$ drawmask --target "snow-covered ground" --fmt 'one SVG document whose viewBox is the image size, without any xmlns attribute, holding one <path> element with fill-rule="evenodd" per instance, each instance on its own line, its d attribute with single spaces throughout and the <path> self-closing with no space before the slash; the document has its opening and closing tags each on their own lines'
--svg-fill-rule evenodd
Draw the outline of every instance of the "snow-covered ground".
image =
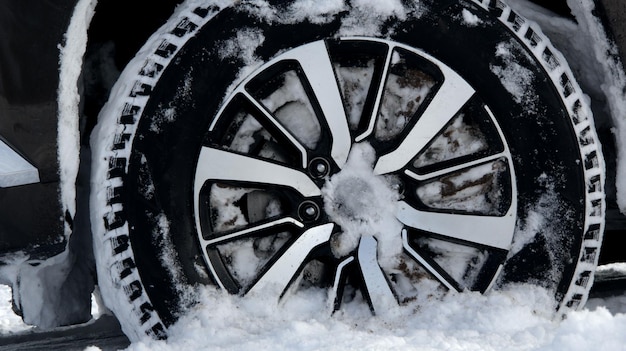
<svg viewBox="0 0 626 351">
<path fill-rule="evenodd" d="M 207 302 L 173 328 L 169 342 L 146 341 L 132 344 L 128 349 L 133 351 L 156 350 L 287 350 L 559 350 L 575 351 L 602 350 L 626 350 L 626 295 L 605 300 L 590 300 L 590 308 L 570 314 L 564 321 L 554 321 L 550 312 L 551 304 L 544 291 L 531 286 L 520 286 L 508 290 L 482 295 L 476 293 L 458 294 L 420 304 L 389 311 L 373 318 L 367 310 L 348 311 L 331 317 L 317 306 L 323 306 L 323 296 L 318 296 L 320 304 L 313 304 L 306 301 L 294 302 L 278 311 L 261 301 L 247 301 L 209 291 L 205 291 Z"/>
<path fill-rule="evenodd" d="M 29 330 L 31 327 L 23 323 L 20 317 L 15 314 L 12 310 L 11 303 L 11 288 L 5 285 L 0 285 L 0 336 L 9 334 L 13 333 L 17 333 Z"/>
<path fill-rule="evenodd" d="M 626 350 L 626 294 L 600 299 L 590 299 L 585 309 L 570 314 L 563 320 L 555 320 L 550 312 L 552 304 L 545 291 L 531 286 L 517 286 L 503 291 L 495 291 L 485 295 L 466 293 L 446 296 L 441 300 L 419 301 L 414 305 L 391 310 L 374 317 L 367 310 L 355 305 L 331 316 L 322 307 L 326 296 L 313 292 L 303 300 L 292 300 L 277 309 L 265 301 L 248 297 L 244 299 L 209 290 L 203 291 L 205 302 L 173 327 L 169 341 L 145 340 L 131 344 L 127 350 L 132 351 L 223 350 L 422 350 L 541 350 L 550 351 Z M 10 309 L 10 295 L 8 287 L 1 287 L 0 294 L 0 336 L 29 330 Z M 626 264 L 601 267 L 601 271 L 611 269 L 626 272 Z M 101 350 L 97 347 L 87 347 L 89 351 Z"/>
</svg>

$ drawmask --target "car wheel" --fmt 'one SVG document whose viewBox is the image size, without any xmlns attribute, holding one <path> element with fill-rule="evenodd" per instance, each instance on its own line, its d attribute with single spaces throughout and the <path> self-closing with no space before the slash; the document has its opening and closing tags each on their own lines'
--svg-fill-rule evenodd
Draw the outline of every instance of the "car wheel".
<svg viewBox="0 0 626 351">
<path fill-rule="evenodd" d="M 428 294 L 449 291 L 484 291 L 518 282 L 539 284 L 552 292 L 561 312 L 585 302 L 601 239 L 604 206 L 602 158 L 587 104 L 566 63 L 539 30 L 501 3 L 471 1 L 414 5 L 385 10 L 373 0 L 352 8 L 349 2 L 333 9 L 302 9 L 299 4 L 260 6 L 243 2 L 225 7 L 184 4 L 123 72 L 92 136 L 93 162 L 92 220 L 100 286 L 105 300 L 132 339 L 146 334 L 161 337 L 195 300 L 193 290 L 200 285 L 212 285 L 234 294 L 262 294 L 277 302 L 305 290 L 316 289 L 327 292 L 329 314 L 351 303 L 364 303 L 374 313 Z"/>
</svg>

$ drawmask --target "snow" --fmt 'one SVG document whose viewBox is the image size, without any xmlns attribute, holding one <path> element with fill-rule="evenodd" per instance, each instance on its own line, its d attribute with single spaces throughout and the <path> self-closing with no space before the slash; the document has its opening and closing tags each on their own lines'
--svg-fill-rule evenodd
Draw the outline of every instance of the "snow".
<svg viewBox="0 0 626 351">
<path fill-rule="evenodd" d="M 247 28 L 243 28 L 237 32 L 235 36 L 217 44 L 219 51 L 220 58 L 225 60 L 236 59 L 243 59 L 245 66 L 238 75 L 238 76 L 227 90 L 225 96 L 230 96 L 240 82 L 244 79 L 255 69 L 263 63 L 255 54 L 255 49 L 264 43 L 265 37 L 257 31 Z"/>
<path fill-rule="evenodd" d="M 297 20 L 301 21 L 306 19 L 313 23 L 321 24 L 326 23 L 329 19 L 326 13 L 334 13 L 338 12 L 338 9 L 342 9 L 345 5 L 343 0 L 302 0 L 298 1 L 294 1 L 289 7 L 289 10 L 285 17 L 292 20 Z"/>
<path fill-rule="evenodd" d="M 403 226 L 396 218 L 397 203 L 400 197 L 398 191 L 393 188 L 393 178 L 374 175 L 373 169 L 376 158 L 376 151 L 367 143 L 360 143 L 353 146 L 346 164 L 342 171 L 334 175 L 327 181 L 322 190 L 325 210 L 333 222 L 341 226 L 343 233 L 335 240 L 331 241 L 331 247 L 338 258 L 346 255 L 357 247 L 362 235 L 373 235 L 378 239 L 379 249 L 379 262 L 383 268 L 393 268 L 397 266 L 397 256 L 402 253 L 402 243 L 399 235 Z"/>
<path fill-rule="evenodd" d="M 551 300 L 548 293 L 532 286 L 517 286 L 510 289 L 483 295 L 475 293 L 450 295 L 442 299 L 385 311 L 374 317 L 366 310 L 345 311 L 331 316 L 317 308 L 316 299 L 320 302 L 325 298 L 324 294 L 313 292 L 303 301 L 293 301 L 277 309 L 263 300 L 243 299 L 208 289 L 202 291 L 204 303 L 173 327 L 169 341 L 142 340 L 131 345 L 127 350 L 138 351 L 148 350 L 161 351 L 184 349 L 207 350 L 402 350 L 523 350 L 624 350 L 626 335 L 622 332 L 626 326 L 626 315 L 610 311 L 604 307 L 572 313 L 564 322 L 554 321 L 549 313 Z"/>
<path fill-rule="evenodd" d="M 498 208 L 502 202 L 502 191 L 498 185 L 499 174 L 507 171 L 507 163 L 502 160 L 487 163 L 462 172 L 453 174 L 441 179 L 425 183 L 417 188 L 417 194 L 424 204 L 432 208 L 465 211 L 471 213 L 499 215 Z"/>
<path fill-rule="evenodd" d="M 11 302 L 12 299 L 10 287 L 4 285 L 0 285 L 0 337 L 7 334 L 23 332 L 32 329 L 32 327 L 24 323 L 21 318 L 12 311 Z"/>
<path fill-rule="evenodd" d="M 364 67 L 343 67 L 339 64 L 335 64 L 334 67 L 337 77 L 338 83 L 344 95 L 345 105 L 348 115 L 348 120 L 350 128 L 354 131 L 358 127 L 370 84 L 374 73 L 374 60 L 369 60 Z"/>
<path fill-rule="evenodd" d="M 512 60 L 514 56 L 512 43 L 499 43 L 496 48 L 495 56 L 501 63 L 491 65 L 490 68 L 493 73 L 499 77 L 504 87 L 512 96 L 517 103 L 527 102 L 530 110 L 536 109 L 532 104 L 533 98 L 536 94 L 533 89 L 533 84 L 534 76 L 530 70 Z M 515 53 L 517 56 L 519 53 Z"/>
<path fill-rule="evenodd" d="M 435 79 L 420 69 L 412 66 L 407 59 L 411 56 L 394 50 L 391 59 L 391 64 L 385 86 L 385 92 L 382 101 L 376 125 L 375 136 L 380 140 L 391 140 L 404 130 L 410 118 L 425 100 L 435 83 Z M 405 68 L 402 66 L 409 66 Z"/>
<path fill-rule="evenodd" d="M 263 300 L 248 297 L 244 299 L 209 289 L 201 291 L 204 302 L 173 327 L 169 341 L 142 340 L 129 345 L 127 351 L 226 350 L 379 350 L 456 350 L 460 351 L 486 350 L 586 351 L 591 350 L 616 351 L 626 349 L 626 294 L 602 299 L 590 299 L 585 309 L 571 313 L 562 321 L 554 321 L 549 313 L 551 302 L 546 292 L 532 286 L 518 286 L 484 295 L 469 293 L 449 295 L 443 299 L 386 311 L 374 317 L 366 310 L 353 309 L 330 316 L 318 303 L 326 298 L 320 292 L 313 292 L 303 298 L 278 307 Z M 2 303 L 0 307 L 0 335 L 29 332 L 32 328 L 26 325 L 10 310 L 10 303 Z M 10 302 L 10 290 L 5 286 L 0 286 L 0 301 Z M 613 266 L 604 268 L 626 272 L 626 267 Z M 99 348 L 91 346 L 84 350 L 95 351 Z"/>
<path fill-rule="evenodd" d="M 80 136 L 79 128 L 80 114 L 79 110 L 80 96 L 78 83 L 81 73 L 83 58 L 87 43 L 87 29 L 95 11 L 97 0 L 82 0 L 77 3 L 65 39 L 65 46 L 60 47 L 60 69 L 58 95 L 59 114 L 58 119 L 58 150 L 60 177 L 61 200 L 65 210 L 74 216 L 76 212 L 76 191 L 75 184 L 78 172 L 79 164 Z M 68 237 L 72 229 L 66 226 L 65 232 Z"/>
<path fill-rule="evenodd" d="M 300 79 L 295 71 L 288 71 L 282 75 L 283 83 L 279 89 L 261 100 L 265 107 L 276 116 L 277 120 L 299 140 L 305 146 L 311 149 L 315 149 L 320 138 L 321 132 L 321 127 L 315 116 L 315 113 Z"/>
<path fill-rule="evenodd" d="M 462 16 L 464 23 L 470 27 L 474 27 L 479 25 L 483 23 L 482 22 L 476 15 L 472 14 L 469 10 L 465 9 L 463 9 L 462 14 Z"/>
<path fill-rule="evenodd" d="M 346 9 L 346 2 L 342 0 L 297 0 L 282 9 L 277 13 L 275 9 L 268 7 L 266 2 L 250 2 L 253 4 L 242 4 L 248 6 L 251 13 L 255 13 L 258 17 L 281 23 L 292 23 L 306 21 L 318 24 L 328 23 L 333 20 L 334 16 L 329 16 L 328 13 L 338 13 Z M 385 20 L 391 17 L 403 18 L 407 15 L 401 0 L 368 1 L 368 0 L 354 0 L 351 5 L 361 13 L 345 23 L 340 33 L 344 36 L 357 35 L 362 33 L 365 28 L 377 28 L 381 26 Z M 419 10 L 420 4 L 416 1 L 412 6 Z"/>
</svg>

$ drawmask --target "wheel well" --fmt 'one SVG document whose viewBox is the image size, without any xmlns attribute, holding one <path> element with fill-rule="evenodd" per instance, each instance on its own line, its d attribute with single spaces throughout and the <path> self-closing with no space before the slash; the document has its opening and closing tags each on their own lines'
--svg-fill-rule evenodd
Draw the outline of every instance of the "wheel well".
<svg viewBox="0 0 626 351">
<path fill-rule="evenodd" d="M 98 1 L 88 32 L 88 42 L 83 67 L 82 93 L 83 97 L 81 132 L 83 145 L 88 145 L 90 132 L 96 124 L 99 111 L 107 100 L 111 89 L 120 73 L 147 40 L 171 15 L 176 7 L 183 0 L 138 0 L 132 1 L 114 0 Z"/>
</svg>

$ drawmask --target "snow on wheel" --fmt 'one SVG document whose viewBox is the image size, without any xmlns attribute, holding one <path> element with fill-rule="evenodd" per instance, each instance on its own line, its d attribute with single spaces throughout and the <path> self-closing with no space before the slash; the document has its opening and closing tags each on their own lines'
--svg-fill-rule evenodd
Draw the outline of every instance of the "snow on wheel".
<svg viewBox="0 0 626 351">
<path fill-rule="evenodd" d="M 423 3 L 387 8 L 374 1 L 364 1 L 358 8 L 342 3 L 333 8 L 308 8 L 299 2 L 274 6 L 240 2 L 233 6 L 203 5 L 187 1 L 126 68 L 103 112 L 92 142 L 94 161 L 92 211 L 99 279 L 104 299 L 132 338 L 147 334 L 160 337 L 195 300 L 194 288 L 210 284 L 237 295 L 258 294 L 277 302 L 314 288 L 326 294 L 329 314 L 348 304 L 364 304 L 374 313 L 429 294 L 469 290 L 482 292 L 511 283 L 535 283 L 553 291 L 558 308 L 565 310 L 585 302 L 593 275 L 603 224 L 602 159 L 587 105 L 567 66 L 540 31 L 500 3 L 463 1 L 452 5 Z"/>
</svg>

